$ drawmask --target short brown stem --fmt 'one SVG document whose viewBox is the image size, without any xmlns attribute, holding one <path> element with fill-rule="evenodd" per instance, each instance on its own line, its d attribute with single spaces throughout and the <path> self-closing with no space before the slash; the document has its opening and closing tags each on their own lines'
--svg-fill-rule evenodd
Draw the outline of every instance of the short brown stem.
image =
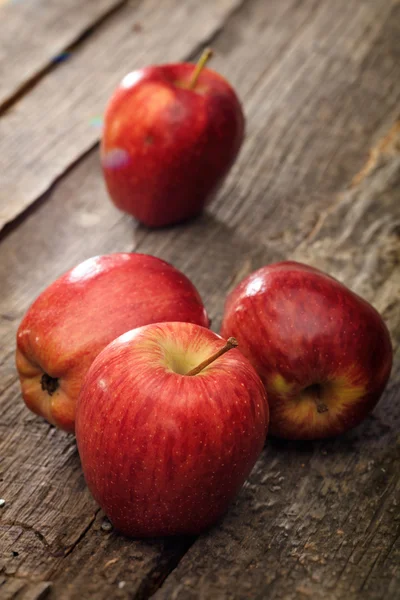
<svg viewBox="0 0 400 600">
<path fill-rule="evenodd" d="M 238 343 L 236 339 L 232 337 L 230 337 L 222 348 L 212 355 L 207 359 L 191 370 L 185 376 L 192 376 L 196 375 L 202 371 L 202 370 L 228 351 L 238 346 Z"/>
<path fill-rule="evenodd" d="M 209 48 L 205 49 L 195 67 L 188 85 L 188 89 L 194 89 L 198 81 L 200 75 L 204 67 L 213 55 L 213 51 Z"/>
</svg>

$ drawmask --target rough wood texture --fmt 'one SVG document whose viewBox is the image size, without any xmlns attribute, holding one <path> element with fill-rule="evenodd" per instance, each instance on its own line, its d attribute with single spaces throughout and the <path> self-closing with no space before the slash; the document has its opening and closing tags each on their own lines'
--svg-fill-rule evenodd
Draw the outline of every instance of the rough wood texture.
<svg viewBox="0 0 400 600">
<path fill-rule="evenodd" d="M 152 233 L 117 211 L 106 198 L 96 149 L 80 162 L 36 205 L 3 233 L 0 245 L 0 279 L 4 292 L 0 298 L 0 495 L 7 503 L 0 511 L 0 597 L 20 600 L 90 598 L 154 598 L 255 599 L 396 599 L 399 588 L 400 530 L 399 433 L 400 345 L 400 193 L 400 130 L 395 111 L 400 92 L 400 75 L 396 57 L 399 3 L 369 0 L 331 3 L 249 0 L 227 20 L 227 4 L 218 23 L 223 29 L 212 42 L 217 51 L 216 66 L 234 82 L 245 103 L 248 120 L 248 139 L 236 169 L 207 215 L 183 226 Z M 280 257 L 298 258 L 330 271 L 373 302 L 388 321 L 396 352 L 395 367 L 387 392 L 372 416 L 353 432 L 333 441 L 310 444 L 281 443 L 270 439 L 249 480 L 222 523 L 193 543 L 193 539 L 129 541 L 102 527 L 104 518 L 85 488 L 74 441 L 26 411 L 21 401 L 13 363 L 14 337 L 20 319 L 34 297 L 59 274 L 90 255 L 115 251 L 136 250 L 159 255 L 185 271 L 198 287 L 213 319 L 213 329 L 219 328 L 226 292 L 251 270 Z M 37 200 L 41 181 L 49 185 L 49 155 L 31 164 L 38 175 L 30 200 Z M 56 70 L 15 107 L 22 107 L 60 69 Z M 42 134 L 49 153 L 58 135 L 51 130 Z M 75 79 L 73 63 L 63 65 L 66 81 Z M 112 23 L 89 39 L 104 39 Z M 64 160 L 67 155 L 68 143 L 59 149 Z M 50 106 L 46 119 L 57 118 Z M 30 109 L 42 113 L 34 100 Z M 72 154 L 59 167 L 61 173 Z M 86 45 L 76 51 L 83 56 Z"/>
<path fill-rule="evenodd" d="M 146 0 L 146 2 L 127 4 L 105 22 L 74 50 L 69 58 L 47 74 L 40 83 L 3 115 L 0 121 L 0 153 L 2 157 L 2 169 L 0 183 L 0 229 L 49 189 L 59 176 L 99 140 L 100 130 L 94 119 L 103 113 L 107 100 L 123 76 L 134 68 L 152 63 L 185 60 L 221 28 L 228 15 L 240 5 L 240 0 L 220 0 L 216 3 L 208 4 L 194 0 L 183 3 L 173 0 Z M 135 30 L 135 25 L 140 24 L 140 30 Z"/>
<path fill-rule="evenodd" d="M 211 209 L 215 216 L 253 240 L 264 244 L 277 253 L 294 249 L 316 224 L 320 212 L 362 167 L 371 148 L 398 116 L 400 103 L 400 65 L 398 47 L 400 36 L 400 4 L 396 2 L 364 2 L 341 0 L 332 3 L 285 1 L 268 2 L 268 13 L 262 0 L 256 0 L 245 5 L 214 44 L 216 53 L 215 66 L 224 70 L 240 92 L 248 117 L 248 136 L 239 160 L 225 189 Z M 227 47 L 229 51 L 230 70 L 225 61 Z M 252 44 L 256 29 L 258 44 Z"/>
<path fill-rule="evenodd" d="M 0 41 L 0 111 L 24 87 L 40 75 L 63 50 L 73 44 L 100 20 L 117 7 L 123 4 L 123 0 L 87 0 L 83 3 L 79 0 L 39 0 L 33 1 L 23 0 L 19 2 L 12 2 L 0 3 L 0 22 L 2 26 Z"/>
</svg>

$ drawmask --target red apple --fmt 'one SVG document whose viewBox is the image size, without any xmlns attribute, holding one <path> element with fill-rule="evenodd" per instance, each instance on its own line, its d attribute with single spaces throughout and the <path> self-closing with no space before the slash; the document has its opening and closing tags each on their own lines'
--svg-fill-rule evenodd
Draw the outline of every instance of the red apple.
<svg viewBox="0 0 400 600">
<path fill-rule="evenodd" d="M 329 437 L 346 431 L 360 423 L 377 403 L 389 378 L 392 362 L 392 351 L 389 333 L 380 315 L 371 305 L 333 278 L 314 268 L 294 262 L 282 262 L 264 267 L 250 275 L 236 287 L 227 299 L 222 328 L 222 336 L 236 336 L 243 354 L 249 358 L 264 382 L 268 395 L 271 420 L 270 431 L 273 435 L 289 439 L 312 439 Z"/>
<path fill-rule="evenodd" d="M 142 254 L 118 253 L 91 258 L 82 263 L 59 278 L 40 295 L 27 312 L 18 329 L 16 361 L 24 400 L 31 410 L 63 429 L 73 432 L 76 400 L 84 377 L 90 365 L 99 352 L 111 341 L 123 333 L 135 327 L 154 322 L 180 320 L 208 326 L 209 321 L 200 297 L 192 283 L 179 271 L 167 263 L 157 258 Z"/>
<path fill-rule="evenodd" d="M 149 325 L 124 334 L 105 348 L 94 361 L 87 375 L 77 404 L 76 433 L 79 452 L 86 481 L 94 497 L 117 529 L 127 536 L 146 537 L 179 534 L 197 534 L 212 524 L 223 514 L 249 474 L 264 444 L 268 423 L 268 407 L 262 383 L 249 361 L 237 350 L 226 351 L 234 346 L 235 340 L 226 341 L 209 330 L 189 323 L 163 323 Z"/>
<path fill-rule="evenodd" d="M 231 167 L 239 151 L 244 136 L 244 118 L 238 98 L 229 83 L 218 73 L 202 67 L 209 55 L 205 55 L 199 66 L 185 63 L 152 66 L 129 73 L 123 80 L 112 97 L 106 112 L 101 148 L 101 161 L 109 194 L 117 207 L 136 217 L 139 221 L 150 227 L 165 226 L 185 220 L 199 214 L 207 202 L 209 202 Z"/>
</svg>

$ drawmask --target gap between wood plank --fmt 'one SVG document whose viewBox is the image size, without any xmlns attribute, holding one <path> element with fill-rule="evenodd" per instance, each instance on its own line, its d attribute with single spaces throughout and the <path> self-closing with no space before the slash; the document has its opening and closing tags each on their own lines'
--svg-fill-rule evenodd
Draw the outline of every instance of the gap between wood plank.
<svg viewBox="0 0 400 600">
<path fill-rule="evenodd" d="M 82 161 L 83 161 L 95 151 L 99 146 L 99 142 L 97 142 L 79 156 L 69 165 L 65 169 L 55 180 L 51 182 L 45 192 L 39 196 L 35 201 L 30 204 L 13 219 L 6 223 L 2 229 L 0 229 L 0 243 L 23 222 L 27 218 L 37 211 L 36 210 L 48 201 L 59 183 L 72 172 L 77 165 Z"/>
<path fill-rule="evenodd" d="M 198 538 L 198 536 L 191 538 L 187 538 L 187 542 L 179 553 L 172 553 L 172 555 L 166 559 L 161 555 L 161 565 L 157 564 L 154 568 L 143 581 L 139 589 L 134 595 L 132 600 L 147 600 L 152 597 L 160 589 L 167 578 L 176 568 L 182 559 L 194 544 Z M 173 543 L 173 539 L 171 539 L 171 546 Z"/>
<path fill-rule="evenodd" d="M 60 66 L 58 62 L 54 62 L 57 56 L 49 57 L 49 63 L 43 67 L 17 87 L 15 91 L 0 102 L 0 118 L 16 103 L 25 95 L 31 91 L 48 74 Z M 81 32 L 73 42 L 60 49 L 59 55 L 77 50 L 89 37 L 111 17 L 124 7 L 130 0 L 122 0 L 102 15 Z"/>
<path fill-rule="evenodd" d="M 64 558 L 68 556 L 73 552 L 76 547 L 83 539 L 85 537 L 92 527 L 96 520 L 97 515 L 101 512 L 101 508 L 100 507 L 95 510 L 93 517 L 89 522 L 85 528 L 81 533 L 74 543 L 69 547 L 67 549 L 64 554 Z"/>
</svg>

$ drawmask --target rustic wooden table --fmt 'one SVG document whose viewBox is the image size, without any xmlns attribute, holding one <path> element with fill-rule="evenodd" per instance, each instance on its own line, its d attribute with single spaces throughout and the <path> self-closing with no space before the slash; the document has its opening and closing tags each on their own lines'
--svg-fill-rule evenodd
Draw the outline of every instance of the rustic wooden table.
<svg viewBox="0 0 400 600">
<path fill-rule="evenodd" d="M 0 497 L 6 501 L 0 509 L 0 600 L 79 599 L 274 599 L 392 599 L 400 597 L 400 483 L 399 479 L 400 369 L 400 121 L 400 3 L 396 0 L 209 0 L 136 0 L 2 0 L 0 8 L 0 284 Z M 367 298 L 381 311 L 390 329 L 396 354 L 391 381 L 374 414 L 354 431 L 338 439 L 319 443 L 285 443 L 270 439 L 245 486 L 222 523 L 197 539 L 128 540 L 107 529 L 105 518 L 85 488 L 74 437 L 62 433 L 27 411 L 22 402 L 14 366 L 15 333 L 20 319 L 34 297 L 61 273 L 89 256 L 116 251 L 142 251 L 160 256 L 184 271 L 198 286 L 218 331 L 226 293 L 251 270 L 281 258 L 303 260 L 330 272 Z M 107 198 L 99 168 L 98 143 L 102 110 L 113 88 L 128 70 L 149 63 L 196 59 L 206 43 L 216 50 L 213 67 L 228 77 L 239 92 L 247 117 L 247 136 L 239 161 L 218 197 L 204 216 L 185 226 L 151 232 L 116 210 Z"/>
</svg>

